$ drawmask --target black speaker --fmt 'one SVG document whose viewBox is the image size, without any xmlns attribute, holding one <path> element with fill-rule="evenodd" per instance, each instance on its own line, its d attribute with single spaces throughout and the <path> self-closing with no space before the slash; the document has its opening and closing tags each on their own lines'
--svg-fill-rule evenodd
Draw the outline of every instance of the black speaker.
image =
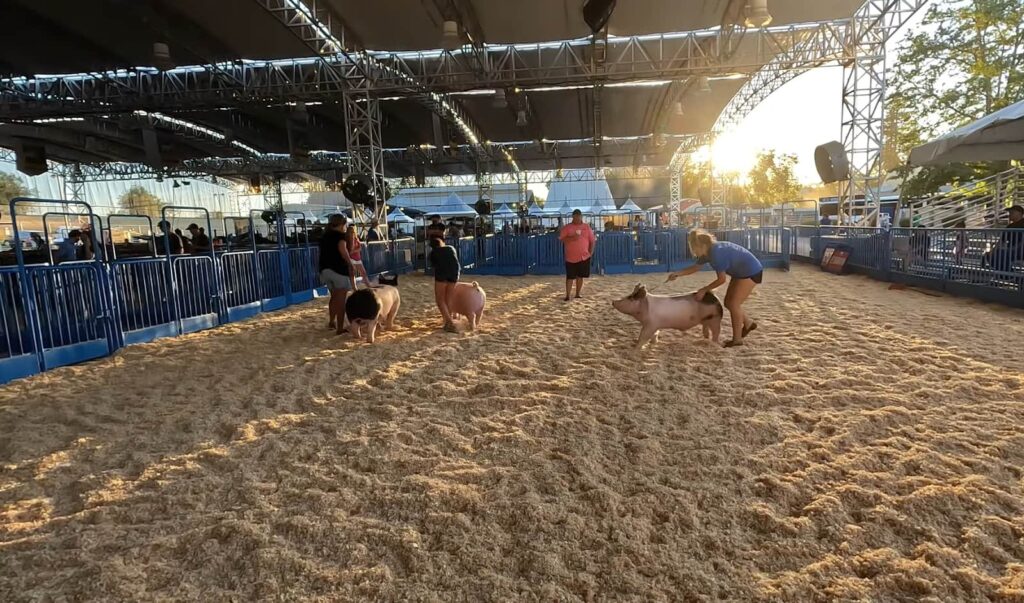
<svg viewBox="0 0 1024 603">
<path fill-rule="evenodd" d="M 164 167 L 160 148 L 159 140 L 155 129 L 151 128 L 146 128 L 142 130 L 142 138 L 145 156 L 145 161 L 148 166 L 157 170 L 161 170 Z"/>
<path fill-rule="evenodd" d="M 492 201 L 486 198 L 482 198 L 477 201 L 474 208 L 478 214 L 483 215 L 489 215 L 492 211 Z"/>
<path fill-rule="evenodd" d="M 595 34 L 603 29 L 606 25 L 616 5 L 616 0 L 587 0 L 583 7 L 583 19 Z"/>
<path fill-rule="evenodd" d="M 364 205 L 371 205 L 374 201 L 373 181 L 370 177 L 364 174 L 354 174 L 346 178 L 342 185 L 342 193 L 352 203 Z"/>
<path fill-rule="evenodd" d="M 842 143 L 835 141 L 831 141 L 815 148 L 814 157 L 816 168 L 822 182 L 826 184 L 849 179 L 849 165 L 846 153 Z"/>
<path fill-rule="evenodd" d="M 36 176 L 45 173 L 48 169 L 45 148 L 42 144 L 37 144 L 19 140 L 15 140 L 16 165 L 17 169 L 23 173 L 30 176 Z"/>
<path fill-rule="evenodd" d="M 289 154 L 294 159 L 304 159 L 309 157 L 311 146 L 309 136 L 307 115 L 303 112 L 290 114 L 286 123 L 289 148 Z"/>
</svg>

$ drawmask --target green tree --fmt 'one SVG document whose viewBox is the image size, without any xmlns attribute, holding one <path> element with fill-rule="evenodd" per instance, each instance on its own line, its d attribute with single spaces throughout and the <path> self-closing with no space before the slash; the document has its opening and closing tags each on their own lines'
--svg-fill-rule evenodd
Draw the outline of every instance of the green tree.
<svg viewBox="0 0 1024 603">
<path fill-rule="evenodd" d="M 0 212 L 6 214 L 9 210 L 9 204 L 10 200 L 18 197 L 32 197 L 35 193 L 22 178 L 15 174 L 0 172 Z M 38 213 L 40 208 L 37 204 L 31 203 L 23 204 L 19 202 L 18 207 L 19 215 L 23 213 Z"/>
<path fill-rule="evenodd" d="M 887 169 L 900 171 L 907 179 L 903 187 L 905 195 L 916 196 L 933 192 L 941 185 L 981 178 L 1006 168 L 1006 162 L 995 162 L 927 168 L 912 172 L 904 164 L 913 147 L 1024 98 L 1024 0 L 938 0 L 928 10 L 918 31 L 907 39 L 899 49 L 890 74 L 884 129 L 886 144 L 883 150 L 883 164 Z"/>
<path fill-rule="evenodd" d="M 748 175 L 748 190 L 751 204 L 757 206 L 772 206 L 801 199 L 801 186 L 795 175 L 794 170 L 797 159 L 795 155 L 778 153 L 774 150 L 766 150 L 759 153 L 754 167 L 750 171 Z"/>
<path fill-rule="evenodd" d="M 120 196 L 119 203 L 122 211 L 127 214 L 148 216 L 152 218 L 159 218 L 161 215 L 161 210 L 166 204 L 155 195 L 142 186 L 137 185 L 132 187 Z"/>
</svg>

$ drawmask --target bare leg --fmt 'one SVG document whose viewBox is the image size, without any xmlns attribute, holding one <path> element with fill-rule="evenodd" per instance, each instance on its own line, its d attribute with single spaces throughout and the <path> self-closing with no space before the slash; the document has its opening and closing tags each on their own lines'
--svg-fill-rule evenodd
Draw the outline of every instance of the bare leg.
<svg viewBox="0 0 1024 603">
<path fill-rule="evenodd" d="M 573 281 L 567 277 L 565 287 L 565 301 L 569 301 L 571 294 Z"/>
<path fill-rule="evenodd" d="M 360 264 L 355 267 L 357 271 L 362 278 L 364 283 L 364 288 L 370 288 L 370 280 L 368 275 L 364 266 Z"/>
<path fill-rule="evenodd" d="M 332 289 L 330 292 L 330 301 L 329 301 L 331 325 L 335 327 L 338 334 L 341 334 L 345 328 L 345 306 L 348 294 L 348 290 L 344 289 Z"/>
<path fill-rule="evenodd" d="M 581 297 L 582 289 L 583 289 L 584 279 L 582 278 L 577 278 L 575 282 L 576 284 L 576 297 L 579 298 Z"/>
<path fill-rule="evenodd" d="M 742 305 L 752 291 L 756 284 L 752 279 L 737 279 L 733 278 L 730 282 L 726 295 L 725 306 L 730 312 L 733 334 L 733 338 L 729 345 L 738 345 L 742 344 L 744 331 L 748 324 Z"/>
<path fill-rule="evenodd" d="M 452 284 L 443 282 L 435 281 L 435 301 L 440 311 L 446 327 L 450 327 L 453 323 L 447 300 Z"/>
</svg>

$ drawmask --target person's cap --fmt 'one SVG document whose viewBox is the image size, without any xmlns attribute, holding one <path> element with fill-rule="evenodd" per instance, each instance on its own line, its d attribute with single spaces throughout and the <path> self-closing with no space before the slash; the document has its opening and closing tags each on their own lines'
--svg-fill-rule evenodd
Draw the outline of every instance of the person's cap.
<svg viewBox="0 0 1024 603">
<path fill-rule="evenodd" d="M 1013 205 L 1015 206 L 1011 206 L 1008 210 L 1010 212 L 1015 212 L 1024 213 L 1024 208 L 1020 205 Z"/>
<path fill-rule="evenodd" d="M 195 223 L 192 223 L 185 229 L 188 230 L 196 230 L 200 227 Z"/>
<path fill-rule="evenodd" d="M 331 227 L 335 227 L 347 224 L 347 217 L 341 214 L 331 214 L 328 219 L 328 225 Z"/>
<path fill-rule="evenodd" d="M 582 211 L 579 209 L 574 209 L 572 213 L 573 216 L 582 215 Z"/>
</svg>

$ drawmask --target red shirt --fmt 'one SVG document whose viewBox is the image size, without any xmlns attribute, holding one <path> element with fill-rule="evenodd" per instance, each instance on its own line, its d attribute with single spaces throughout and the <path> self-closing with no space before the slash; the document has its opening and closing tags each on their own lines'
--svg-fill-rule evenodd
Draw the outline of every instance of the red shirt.
<svg viewBox="0 0 1024 603">
<path fill-rule="evenodd" d="M 590 257 L 590 245 L 596 242 L 596 235 L 587 223 L 575 224 L 571 223 L 566 225 L 561 229 L 559 237 L 562 241 L 564 245 L 564 254 L 566 263 L 577 263 L 586 260 Z M 575 238 L 568 239 L 574 235 L 580 235 Z"/>
</svg>

